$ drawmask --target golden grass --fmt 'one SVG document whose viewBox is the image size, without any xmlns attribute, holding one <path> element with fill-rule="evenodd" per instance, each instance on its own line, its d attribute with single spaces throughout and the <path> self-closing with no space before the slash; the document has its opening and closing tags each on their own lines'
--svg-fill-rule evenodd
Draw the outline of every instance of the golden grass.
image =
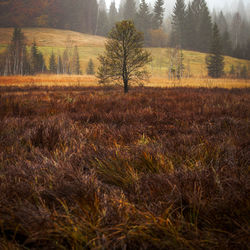
<svg viewBox="0 0 250 250">
<path fill-rule="evenodd" d="M 53 47 L 63 47 L 67 45 L 69 41 L 73 44 L 79 47 L 92 46 L 96 47 L 97 46 L 103 47 L 106 39 L 103 37 L 90 35 L 72 31 L 46 28 L 21 28 L 27 40 L 27 45 L 31 45 L 35 39 L 38 46 Z M 7 44 L 10 42 L 13 32 L 13 28 L 0 28 L 0 44 Z"/>
<path fill-rule="evenodd" d="M 92 86 L 98 86 L 98 80 L 95 76 L 85 75 L 79 75 L 81 76 L 73 75 L 38 75 L 36 76 L 5 76 L 0 77 L 0 86 L 17 86 L 21 87 L 30 86 L 83 86 L 87 87 Z M 231 89 L 232 88 L 243 88 L 250 87 L 250 80 L 234 79 L 226 79 L 196 78 L 185 78 L 180 80 L 169 80 L 168 78 L 160 77 L 152 77 L 149 82 L 143 84 L 148 87 L 200 87 L 213 88 L 215 87 Z"/>
</svg>

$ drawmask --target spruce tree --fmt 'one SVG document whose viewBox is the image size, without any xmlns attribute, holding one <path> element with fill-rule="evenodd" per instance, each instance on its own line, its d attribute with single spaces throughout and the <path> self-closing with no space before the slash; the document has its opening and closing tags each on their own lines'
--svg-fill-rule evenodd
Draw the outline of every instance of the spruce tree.
<svg viewBox="0 0 250 250">
<path fill-rule="evenodd" d="M 94 68 L 94 64 L 92 59 L 90 59 L 88 63 L 87 70 L 86 68 L 86 73 L 89 75 L 94 75 L 95 73 Z"/>
<path fill-rule="evenodd" d="M 153 14 L 153 29 L 158 29 L 162 26 L 164 14 L 164 0 L 156 0 L 154 7 Z"/>
<path fill-rule="evenodd" d="M 231 56 L 232 54 L 232 43 L 230 37 L 230 35 L 227 29 L 226 29 L 223 34 L 222 36 L 223 52 L 224 55 L 228 55 Z"/>
<path fill-rule="evenodd" d="M 198 50 L 204 52 L 208 52 L 209 50 L 212 33 L 212 23 L 210 14 L 205 0 L 200 0 L 200 12 L 199 17 L 200 15 L 199 22 L 199 26 L 197 39 L 198 43 Z"/>
<path fill-rule="evenodd" d="M 123 19 L 128 20 L 134 20 L 136 15 L 136 5 L 135 0 L 126 0 L 125 5 L 124 3 Z"/>
<path fill-rule="evenodd" d="M 31 50 L 30 67 L 30 73 L 32 74 L 41 73 L 45 71 L 45 65 L 44 58 L 42 54 L 38 49 L 35 40 L 32 44 Z"/>
<path fill-rule="evenodd" d="M 109 29 L 109 20 L 107 14 L 106 9 L 99 9 L 98 17 L 97 20 L 96 35 L 103 36 L 107 36 Z"/>
<path fill-rule="evenodd" d="M 211 44 L 210 54 L 207 56 L 206 61 L 208 71 L 208 75 L 214 78 L 218 78 L 222 76 L 224 71 L 224 58 L 222 55 L 223 52 L 222 47 L 221 40 L 218 28 L 216 22 L 213 27 L 212 37 Z"/>
<path fill-rule="evenodd" d="M 77 45 L 76 47 L 75 45 L 74 50 L 72 64 L 72 73 L 76 75 L 80 75 L 81 74 L 80 63 L 78 49 Z"/>
<path fill-rule="evenodd" d="M 55 74 L 57 73 L 57 68 L 56 59 L 54 54 L 52 50 L 49 60 L 49 69 L 50 73 Z"/>
<path fill-rule="evenodd" d="M 227 29 L 228 31 L 228 25 L 225 17 L 222 11 L 221 10 L 219 16 L 216 21 L 216 22 L 219 30 L 222 35 Z"/>
<path fill-rule="evenodd" d="M 113 1 L 112 3 L 111 1 L 109 12 L 108 19 L 109 17 L 109 29 L 113 28 L 113 27 L 118 20 L 118 13 L 116 8 L 115 1 Z"/>
<path fill-rule="evenodd" d="M 184 48 L 187 49 L 191 50 L 195 50 L 196 38 L 196 23 L 197 21 L 195 17 L 191 2 L 189 2 L 189 3 L 186 10 L 185 27 L 185 33 L 184 37 L 185 44 Z"/>
<path fill-rule="evenodd" d="M 172 20 L 172 39 L 173 46 L 179 46 L 182 48 L 184 47 L 185 31 L 186 12 L 186 6 L 184 0 L 176 0 L 176 3 L 173 11 Z"/>
<path fill-rule="evenodd" d="M 24 35 L 22 32 L 21 28 L 14 28 L 14 29 L 10 45 L 8 46 L 6 58 L 4 73 L 6 75 L 22 75 L 26 73 L 25 70 L 27 62 L 27 57 L 25 39 Z"/>
<path fill-rule="evenodd" d="M 57 74 L 63 74 L 63 64 L 62 60 L 61 55 L 58 55 L 57 60 Z"/>
<path fill-rule="evenodd" d="M 143 32 L 144 36 L 144 40 L 146 45 L 149 45 L 149 41 L 150 39 L 149 35 L 149 31 L 151 28 L 152 20 L 152 16 L 149 10 L 148 4 L 144 1 L 146 0 L 141 0 L 141 3 L 140 3 L 138 12 L 136 16 L 136 20 L 135 24 L 137 29 L 142 32 Z"/>
<path fill-rule="evenodd" d="M 63 74 L 71 74 L 71 69 L 70 54 L 70 47 L 69 49 L 68 47 L 64 50 L 62 59 L 63 69 Z"/>
</svg>

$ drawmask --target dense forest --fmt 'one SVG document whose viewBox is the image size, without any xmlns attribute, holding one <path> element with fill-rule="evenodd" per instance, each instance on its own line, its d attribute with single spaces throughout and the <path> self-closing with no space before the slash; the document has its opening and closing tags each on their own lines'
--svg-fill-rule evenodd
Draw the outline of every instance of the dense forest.
<svg viewBox="0 0 250 250">
<path fill-rule="evenodd" d="M 138 29 L 144 33 L 146 46 L 159 47 L 164 47 L 168 46 L 197 51 L 205 52 L 209 52 L 213 23 L 217 23 L 223 46 L 223 50 L 224 54 L 240 58 L 250 59 L 250 24 L 246 16 L 236 9 L 235 13 L 210 12 L 205 0 L 194 0 L 185 5 L 185 0 L 177 0 L 171 15 L 165 15 L 168 4 L 163 0 L 156 0 L 154 6 L 149 5 L 146 0 L 122 0 L 120 6 L 116 6 L 114 0 L 110 6 L 106 6 L 105 0 L 25 0 L 21 1 L 17 0 L 0 0 L 0 27 L 45 27 L 65 29 L 96 35 L 106 36 L 117 21 L 124 19 L 132 19 Z"/>
</svg>

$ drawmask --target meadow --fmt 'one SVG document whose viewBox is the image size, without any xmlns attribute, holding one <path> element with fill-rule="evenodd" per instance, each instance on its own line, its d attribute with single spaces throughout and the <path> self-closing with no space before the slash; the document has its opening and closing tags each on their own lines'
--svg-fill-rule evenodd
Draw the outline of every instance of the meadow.
<svg viewBox="0 0 250 250">
<path fill-rule="evenodd" d="M 147 87 L 133 87 L 126 96 L 119 87 L 104 88 L 100 87 L 47 85 L 35 86 L 24 84 L 19 87 L 14 84 L 0 85 L 0 249 L 223 249 L 247 249 L 249 242 L 249 190 L 249 142 L 250 92 L 249 88 L 239 89 L 172 87 L 167 88 Z"/>
<path fill-rule="evenodd" d="M 166 49 L 160 48 L 147 48 L 152 52 L 153 61 L 149 68 L 152 73 L 151 80 L 143 85 L 131 87 L 129 93 L 125 95 L 121 86 L 99 86 L 96 76 L 54 75 L 18 76 L 0 77 L 0 249 L 166 249 L 247 249 L 249 244 L 250 210 L 249 193 L 250 139 L 250 81 L 237 79 L 208 79 L 205 70 L 205 54 L 184 50 L 185 66 L 190 66 L 192 77 L 179 80 L 169 80 L 167 76 Z M 79 48 L 83 73 L 89 59 L 93 59 L 96 66 L 98 54 L 103 52 L 105 39 L 73 32 L 48 29 L 24 29 L 29 47 L 35 38 L 47 61 L 52 50 L 56 53 L 62 53 L 69 40 L 73 41 Z M 0 52 L 4 50 L 11 36 L 12 29 L 0 29 Z M 233 64 L 249 65 L 249 61 L 226 57 L 226 72 Z"/>
</svg>

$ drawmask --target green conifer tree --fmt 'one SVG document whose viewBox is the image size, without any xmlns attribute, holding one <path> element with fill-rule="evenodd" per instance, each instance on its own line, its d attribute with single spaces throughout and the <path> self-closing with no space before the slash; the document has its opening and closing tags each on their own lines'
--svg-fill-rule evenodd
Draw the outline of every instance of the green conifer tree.
<svg viewBox="0 0 250 250">
<path fill-rule="evenodd" d="M 156 0 L 154 7 L 153 14 L 153 29 L 158 29 L 162 26 L 164 14 L 164 0 Z"/>
<path fill-rule="evenodd" d="M 61 55 L 58 55 L 57 60 L 57 74 L 63 74 L 63 64 L 62 60 Z"/>
<path fill-rule="evenodd" d="M 211 47 L 209 56 L 206 58 L 206 62 L 208 71 L 208 75 L 214 78 L 218 78 L 222 76 L 224 71 L 224 58 L 222 55 L 223 52 L 222 47 L 221 40 L 218 28 L 216 24 L 216 22 L 213 27 L 212 38 L 211 43 Z"/>
<path fill-rule="evenodd" d="M 95 73 L 94 68 L 94 64 L 92 59 L 90 59 L 88 63 L 87 70 L 86 68 L 86 73 L 89 75 L 94 75 Z"/>
<path fill-rule="evenodd" d="M 123 19 L 128 20 L 134 20 L 136 15 L 136 5 L 135 0 L 126 0 L 126 1 L 123 8 L 124 8 L 123 15 Z"/>
<path fill-rule="evenodd" d="M 185 27 L 185 34 L 184 38 L 185 44 L 184 48 L 187 49 L 191 50 L 195 50 L 196 38 L 196 24 L 197 20 L 195 17 L 193 9 L 191 2 L 189 2 L 189 3 L 186 10 Z"/>
<path fill-rule="evenodd" d="M 32 74 L 41 73 L 45 71 L 46 70 L 45 63 L 43 55 L 38 49 L 35 40 L 32 44 L 31 50 L 30 61 L 30 73 Z"/>
<path fill-rule="evenodd" d="M 198 32 L 197 36 L 198 48 L 196 48 L 200 51 L 204 52 L 208 52 L 210 48 L 210 44 L 212 33 L 212 23 L 211 18 L 207 4 L 205 0 L 200 0 L 200 8 Z"/>
<path fill-rule="evenodd" d="M 78 49 L 77 45 L 76 47 L 75 45 L 73 54 L 72 67 L 72 73 L 76 75 L 80 75 L 81 74 L 80 63 Z"/>
<path fill-rule="evenodd" d="M 4 75 L 22 75 L 26 73 L 25 70 L 27 62 L 27 57 L 25 39 L 24 35 L 22 32 L 21 28 L 15 28 L 12 37 L 11 42 L 7 49 L 5 66 L 4 69 Z"/>
<path fill-rule="evenodd" d="M 178 46 L 182 48 L 184 47 L 185 31 L 186 12 L 186 6 L 184 0 L 176 0 L 176 3 L 173 11 L 172 20 L 172 40 L 173 46 Z"/>
<path fill-rule="evenodd" d="M 57 73 L 57 68 L 56 59 L 54 54 L 52 50 L 49 60 L 49 69 L 50 73 L 55 74 Z"/>
<path fill-rule="evenodd" d="M 109 17 L 109 30 L 112 29 L 115 24 L 118 20 L 118 13 L 116 8 L 115 1 L 112 1 L 110 5 L 108 19 Z"/>
<path fill-rule="evenodd" d="M 138 30 L 144 33 L 144 40 L 146 45 L 149 45 L 150 39 L 149 30 L 151 29 L 152 25 L 152 15 L 149 10 L 148 4 L 144 1 L 146 0 L 141 0 L 141 4 L 140 2 L 138 13 L 136 15 L 135 25 Z"/>
</svg>

